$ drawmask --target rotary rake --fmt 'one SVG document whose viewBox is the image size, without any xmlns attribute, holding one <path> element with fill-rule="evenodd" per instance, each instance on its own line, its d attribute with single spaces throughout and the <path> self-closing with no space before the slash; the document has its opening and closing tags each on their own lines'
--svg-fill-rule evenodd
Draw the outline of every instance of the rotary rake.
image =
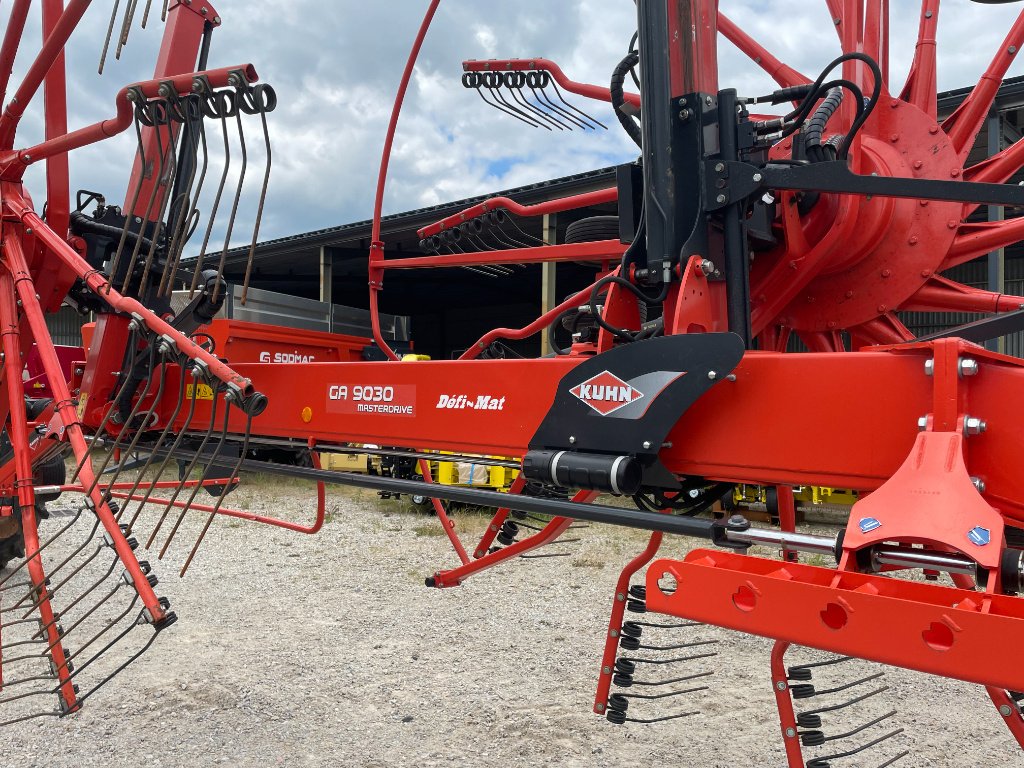
<svg viewBox="0 0 1024 768">
<path fill-rule="evenodd" d="M 374 338 L 386 362 L 306 363 L 303 392 L 291 396 L 294 367 L 221 360 L 204 328 L 226 295 L 224 263 L 247 182 L 259 190 L 249 257 L 258 238 L 272 158 L 266 118 L 278 99 L 249 64 L 209 69 L 212 34 L 222 20 L 210 4 L 171 1 L 160 9 L 167 24 L 154 78 L 120 90 L 114 118 L 68 133 L 63 49 L 90 2 L 42 0 L 45 41 L 0 120 L 0 340 L 3 346 L 5 460 L 0 477 L 7 572 L 0 581 L 0 720 L 68 714 L 143 653 L 175 618 L 141 549 L 166 557 L 182 531 L 196 536 L 183 553 L 183 575 L 217 517 L 231 516 L 313 534 L 323 525 L 326 482 L 429 497 L 460 562 L 426 578 L 428 588 L 452 587 L 504 561 L 537 555 L 583 521 L 650 530 L 649 545 L 622 570 L 613 597 L 594 710 L 615 724 L 664 722 L 696 714 L 718 653 L 712 626 L 775 639 L 764 685 L 773 684 L 788 764 L 824 767 L 875 750 L 875 765 L 892 765 L 909 755 L 892 709 L 879 704 L 886 689 L 878 663 L 983 685 L 1014 738 L 1024 745 L 1023 678 L 1008 654 L 1024 637 L 1024 483 L 1012 463 L 1024 452 L 1015 406 L 1024 385 L 1024 363 L 976 344 L 1024 327 L 1024 299 L 958 285 L 942 272 L 1021 238 L 1024 219 L 977 221 L 980 206 L 1024 206 L 1024 189 L 1009 183 L 1024 164 L 1024 141 L 972 166 L 966 161 L 1003 78 L 1024 39 L 1021 13 L 978 84 L 954 113 L 939 123 L 935 83 L 938 0 L 924 0 L 913 66 L 904 85 L 890 84 L 887 0 L 827 0 L 843 53 L 813 79 L 780 62 L 707 0 L 637 0 L 638 31 L 606 88 L 576 82 L 545 58 L 465 62 L 462 83 L 490 106 L 534 129 L 595 131 L 605 126 L 568 100 L 568 95 L 605 101 L 641 152 L 639 161 L 621 167 L 615 188 L 528 207 L 497 197 L 421 230 L 423 256 L 396 258 L 380 239 L 380 218 L 389 157 L 406 88 L 439 0 L 432 0 L 407 63 L 385 142 L 368 261 Z M 572 261 L 594 266 L 594 282 L 525 327 L 490 330 L 457 360 L 403 362 L 382 338 L 377 304 L 387 270 L 464 268 L 511 280 L 518 264 Z M 72 211 L 67 154 L 131 128 L 137 145 L 125 204 L 111 206 L 102 193 L 81 191 Z M 310 525 L 229 509 L 224 501 L 249 469 L 315 480 L 318 510 Z M 859 491 L 847 528 L 834 536 L 794 532 L 793 486 L 825 485 Z M 433 483 L 428 462 L 440 452 L 522 470 L 508 494 Z M 66 382 L 44 321 L 62 302 L 98 315 L 87 356 Z M 699 516 L 737 483 L 775 486 L 782 529 L 754 527 L 740 514 L 721 521 Z M 558 245 L 530 238 L 517 219 L 619 201 L 619 220 L 581 224 L 574 242 Z M 778 91 L 753 96 L 718 87 L 718 32 L 777 80 Z M 320 470 L 316 454 L 370 443 L 406 476 L 364 476 Z M 498 510 L 470 557 L 442 500 L 493 506 Z M 981 313 L 983 319 L 928 338 L 915 338 L 898 313 L 915 310 Z M 544 359 L 505 359 L 506 344 L 557 327 L 571 331 L 571 345 Z M 0 53 L 0 91 L 5 91 L 31 2 L 15 0 Z M 126 45 L 140 8 L 114 3 L 99 69 Z M 34 343 L 53 399 L 27 402 L 22 393 L 23 362 Z M 44 86 L 44 142 L 20 147 L 16 127 Z M 46 162 L 46 215 L 38 215 L 21 179 L 27 166 Z M 665 533 L 696 537 L 709 545 L 678 559 L 657 559 Z M 263 174 L 252 175 L 247 125 L 258 117 Z M 805 423 L 842 423 L 845 430 L 806 438 Z M 57 493 L 78 501 L 60 518 L 45 506 Z M 594 503 L 601 493 L 628 497 L 636 509 Z M 55 459 L 70 454 L 71 476 L 51 480 Z M 758 104 L 789 105 L 782 114 L 757 114 Z M 787 353 L 793 335 L 811 352 Z M 57 710 L 36 706 L 56 694 Z M 140 23 L 157 16 L 147 1 Z"/>
</svg>

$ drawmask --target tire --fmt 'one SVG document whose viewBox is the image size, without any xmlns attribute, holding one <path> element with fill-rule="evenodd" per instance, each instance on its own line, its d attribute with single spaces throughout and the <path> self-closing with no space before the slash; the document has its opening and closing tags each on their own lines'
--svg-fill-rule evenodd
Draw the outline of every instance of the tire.
<svg viewBox="0 0 1024 768">
<path fill-rule="evenodd" d="M 603 215 L 584 218 L 568 225 L 565 236 L 565 244 L 573 243 L 592 242 L 613 239 L 618 240 L 620 236 L 619 227 L 619 217 L 615 215 Z"/>
</svg>

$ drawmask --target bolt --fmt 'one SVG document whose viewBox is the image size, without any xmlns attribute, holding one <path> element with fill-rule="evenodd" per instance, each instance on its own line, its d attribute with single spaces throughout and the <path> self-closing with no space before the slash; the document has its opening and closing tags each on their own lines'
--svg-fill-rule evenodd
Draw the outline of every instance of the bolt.
<svg viewBox="0 0 1024 768">
<path fill-rule="evenodd" d="M 929 10 L 927 11 L 926 11 L 924 15 L 926 19 L 931 19 L 933 16 L 933 11 Z"/>
<path fill-rule="evenodd" d="M 956 168 L 954 168 L 950 170 L 950 176 L 954 178 L 960 177 L 959 176 L 961 172 L 960 169 Z"/>
<path fill-rule="evenodd" d="M 611 671 L 610 667 L 606 666 L 604 666 L 602 672 L 603 670 L 603 674 L 609 674 L 612 672 Z"/>
<path fill-rule="evenodd" d="M 923 166 L 923 161 L 919 160 L 916 160 L 913 164 L 914 168 L 920 170 Z"/>
<path fill-rule="evenodd" d="M 1004 704 L 999 707 L 999 713 L 1004 717 L 1009 717 L 1012 713 L 1012 708 L 1008 705 Z"/>
<path fill-rule="evenodd" d="M 929 203 L 929 201 L 925 200 L 920 200 L 918 204 L 922 207 L 927 207 Z"/>
<path fill-rule="evenodd" d="M 677 103 L 679 107 L 685 107 L 687 104 L 687 99 L 684 97 L 679 99 Z"/>
<path fill-rule="evenodd" d="M 755 183 L 760 183 L 763 179 L 763 175 L 760 173 L 757 173 L 753 174 L 752 179 Z"/>
<path fill-rule="evenodd" d="M 705 97 L 705 104 L 710 107 L 713 103 L 713 98 L 709 95 Z"/>
<path fill-rule="evenodd" d="M 716 197 L 716 201 L 719 203 L 725 203 L 727 200 L 727 196 L 724 194 L 720 194 Z"/>
<path fill-rule="evenodd" d="M 787 727 L 785 731 L 786 738 L 794 738 L 796 735 L 796 730 L 791 727 Z"/>
<path fill-rule="evenodd" d="M 878 313 L 883 314 L 887 312 L 887 306 L 885 305 L 878 305 L 877 310 Z"/>
<path fill-rule="evenodd" d="M 922 270 L 921 273 L 921 277 L 926 278 L 930 278 L 933 274 L 931 270 Z"/>
<path fill-rule="evenodd" d="M 622 602 L 626 599 L 624 593 L 619 592 L 616 596 L 617 601 Z"/>
<path fill-rule="evenodd" d="M 652 445 L 650 441 L 645 441 L 642 443 L 642 447 L 646 450 L 650 449 Z"/>
<path fill-rule="evenodd" d="M 776 687 L 778 691 L 785 691 L 787 688 L 787 683 L 781 680 L 776 683 Z"/>
<path fill-rule="evenodd" d="M 214 19 L 214 23 L 218 25 L 222 23 L 222 20 L 220 16 L 215 16 Z"/>
<path fill-rule="evenodd" d="M 829 321 L 827 324 L 827 329 L 832 330 L 836 328 L 837 324 L 835 321 Z"/>
<path fill-rule="evenodd" d="M 888 269 L 884 269 L 881 273 L 881 277 L 883 278 L 887 278 L 891 276 L 891 270 Z"/>
<path fill-rule="evenodd" d="M 896 133 L 894 133 L 890 135 L 890 142 L 894 143 L 898 142 L 900 138 L 900 134 Z"/>
<path fill-rule="evenodd" d="M 720 173 L 724 171 L 725 167 L 724 163 L 719 162 L 715 164 L 714 169 L 716 172 Z"/>
<path fill-rule="evenodd" d="M 987 423 L 983 420 L 977 417 L 967 416 L 964 421 L 964 432 L 965 436 L 979 435 L 987 430 Z"/>
<path fill-rule="evenodd" d="M 921 416 L 918 420 L 918 427 L 919 431 L 926 431 L 928 424 L 928 416 Z"/>
<path fill-rule="evenodd" d="M 612 638 L 616 638 L 619 636 L 619 632 L 620 631 L 612 629 L 614 630 L 610 630 L 610 635 Z"/>
<path fill-rule="evenodd" d="M 713 381 L 717 379 L 717 372 L 712 370 L 708 372 L 708 379 Z"/>
<path fill-rule="evenodd" d="M 202 15 L 208 15 L 209 11 L 210 10 L 206 7 L 201 8 L 201 10 Z"/>
<path fill-rule="evenodd" d="M 908 244 L 912 246 L 917 244 L 919 242 L 919 238 L 915 235 L 911 236 L 908 240 Z"/>
<path fill-rule="evenodd" d="M 598 712 L 603 712 L 605 708 L 605 704 L 600 703 L 598 704 L 597 704 L 596 708 Z"/>
<path fill-rule="evenodd" d="M 22 157 L 23 161 L 26 163 L 30 163 L 32 160 L 31 155 L 30 155 L 26 153 Z"/>
<path fill-rule="evenodd" d="M 855 293 L 851 290 L 847 290 L 845 293 L 845 298 L 849 299 L 853 297 Z"/>
<path fill-rule="evenodd" d="M 958 373 L 963 377 L 968 377 L 977 375 L 980 369 L 980 366 L 977 360 L 970 358 L 960 358 L 958 361 Z"/>
<path fill-rule="evenodd" d="M 707 259 L 703 259 L 700 264 L 700 269 L 702 273 L 706 276 L 711 274 L 715 271 L 715 267 L 713 262 Z"/>
<path fill-rule="evenodd" d="M 900 100 L 895 98 L 891 100 L 890 105 L 892 109 L 898 108 L 900 104 Z"/>
<path fill-rule="evenodd" d="M 1012 55 L 1016 54 L 1017 50 L 1017 47 L 1011 45 L 1008 49 L 1008 54 Z"/>
<path fill-rule="evenodd" d="M 973 476 L 970 478 L 972 483 L 978 491 L 980 493 L 985 493 L 986 489 L 986 485 L 983 479 L 979 477 Z"/>
<path fill-rule="evenodd" d="M 934 368 L 935 362 L 933 358 L 925 361 L 924 366 L 926 375 L 930 376 L 934 375 Z"/>
<path fill-rule="evenodd" d="M 933 135 L 939 132 L 939 128 L 937 125 L 933 125 L 929 127 L 929 133 Z"/>
<path fill-rule="evenodd" d="M 569 439 L 569 443 L 571 444 L 575 444 L 576 440 L 577 439 L 573 436 L 570 436 Z"/>
</svg>

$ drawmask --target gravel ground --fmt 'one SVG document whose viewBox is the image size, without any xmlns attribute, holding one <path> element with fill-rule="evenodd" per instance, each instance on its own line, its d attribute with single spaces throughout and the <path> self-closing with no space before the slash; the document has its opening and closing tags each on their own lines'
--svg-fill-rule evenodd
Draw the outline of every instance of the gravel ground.
<svg viewBox="0 0 1024 768">
<path fill-rule="evenodd" d="M 644 640 L 669 644 L 701 639 L 716 639 L 717 657 L 667 667 L 665 677 L 715 670 L 708 690 L 653 704 L 634 702 L 629 714 L 650 717 L 698 709 L 696 716 L 652 725 L 613 726 L 590 712 L 614 582 L 621 566 L 643 546 L 643 534 L 598 526 L 582 531 L 583 542 L 565 547 L 571 556 L 515 561 L 449 590 L 426 590 L 422 577 L 455 561 L 436 520 L 365 492 L 329 489 L 328 521 L 320 535 L 309 537 L 236 521 L 218 520 L 184 581 L 175 574 L 202 521 L 192 517 L 166 561 L 154 565 L 162 579 L 157 592 L 169 597 L 180 620 L 133 666 L 97 693 L 79 714 L 60 720 L 46 718 L 6 727 L 3 765 L 48 768 L 91 766 L 499 766 L 782 766 L 784 760 L 768 672 L 769 642 L 708 627 L 648 632 Z M 835 766 L 878 766 L 904 749 L 912 751 L 897 766 L 1013 766 L 1023 762 L 981 688 L 890 670 L 882 683 L 890 688 L 871 698 L 857 714 L 828 724 L 852 727 L 897 708 L 899 714 L 849 742 L 859 744 L 902 726 L 905 731 L 871 753 L 834 762 Z M 302 520 L 312 515 L 312 491 L 300 485 L 259 482 L 240 489 L 232 501 L 261 512 Z M 821 688 L 880 670 L 854 661 L 825 671 L 814 680 Z M 456 517 L 466 539 L 479 534 L 486 518 L 466 511 Z M 663 553 L 681 554 L 687 543 L 668 537 Z M 156 514 L 146 513 L 136 530 L 149 531 Z M 822 659 L 797 649 L 793 660 Z M 842 751 L 825 746 L 806 755 Z"/>
</svg>

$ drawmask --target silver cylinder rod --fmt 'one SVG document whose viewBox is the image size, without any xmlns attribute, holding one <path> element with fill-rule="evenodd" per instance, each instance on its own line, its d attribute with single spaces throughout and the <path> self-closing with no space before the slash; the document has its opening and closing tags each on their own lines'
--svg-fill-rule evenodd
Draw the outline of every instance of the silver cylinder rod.
<svg viewBox="0 0 1024 768">
<path fill-rule="evenodd" d="M 877 569 L 883 566 L 892 566 L 908 568 L 919 568 L 977 577 L 977 563 L 962 555 L 901 547 L 878 545 L 872 551 L 872 562 Z"/>
<path fill-rule="evenodd" d="M 831 556 L 835 556 L 837 545 L 836 538 L 816 535 L 759 528 L 750 528 L 740 531 L 727 529 L 726 538 L 729 542 L 740 544 L 761 545 L 778 547 L 786 550 Z"/>
</svg>

